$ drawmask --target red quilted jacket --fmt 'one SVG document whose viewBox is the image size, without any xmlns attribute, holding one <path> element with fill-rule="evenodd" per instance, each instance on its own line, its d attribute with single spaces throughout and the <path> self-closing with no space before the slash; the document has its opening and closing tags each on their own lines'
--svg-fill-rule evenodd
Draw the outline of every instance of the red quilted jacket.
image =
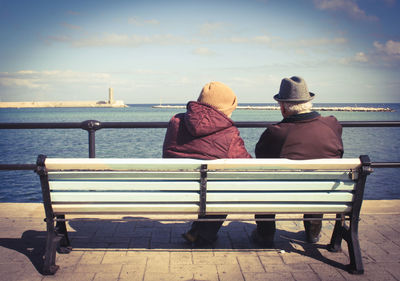
<svg viewBox="0 0 400 281">
<path fill-rule="evenodd" d="M 163 146 L 163 158 L 184 158 L 207 159 L 232 158 L 251 158 L 251 156 L 247 151 L 238 129 L 234 125 L 233 121 L 221 112 L 208 105 L 197 102 L 189 102 L 187 105 L 187 112 L 178 114 L 170 119 Z"/>
</svg>

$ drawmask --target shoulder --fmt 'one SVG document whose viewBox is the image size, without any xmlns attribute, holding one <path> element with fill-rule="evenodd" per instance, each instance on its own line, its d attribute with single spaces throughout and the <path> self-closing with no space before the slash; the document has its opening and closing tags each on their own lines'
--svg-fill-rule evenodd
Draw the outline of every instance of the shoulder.
<svg viewBox="0 0 400 281">
<path fill-rule="evenodd" d="M 326 117 L 321 116 L 317 119 L 319 120 L 325 123 L 325 124 L 329 124 L 329 125 L 337 127 L 341 127 L 341 125 L 335 116 L 324 116 Z"/>
</svg>

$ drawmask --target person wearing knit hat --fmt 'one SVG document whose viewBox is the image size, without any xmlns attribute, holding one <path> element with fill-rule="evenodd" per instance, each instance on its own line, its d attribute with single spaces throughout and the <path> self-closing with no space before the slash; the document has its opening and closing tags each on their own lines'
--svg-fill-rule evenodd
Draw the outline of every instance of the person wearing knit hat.
<svg viewBox="0 0 400 281">
<path fill-rule="evenodd" d="M 237 98 L 234 92 L 229 87 L 224 84 L 220 82 L 210 82 L 205 85 L 202 90 L 198 98 L 198 102 L 199 102 L 213 106 L 216 109 L 222 112 L 229 117 L 231 117 L 232 112 L 236 109 L 237 105 Z"/>
<path fill-rule="evenodd" d="M 232 89 L 220 82 L 210 82 L 203 87 L 197 101 L 191 101 L 187 103 L 187 111 L 184 113 L 179 113 L 172 117 L 168 125 L 163 145 L 163 158 L 188 158 L 203 159 L 240 158 L 251 158 L 245 147 L 244 142 L 230 117 L 237 106 L 237 98 Z M 201 246 L 212 243 L 216 240 L 218 231 L 222 225 L 226 215 L 207 215 L 198 217 L 202 219 L 219 219 L 219 221 L 196 221 L 192 223 L 191 229 L 182 235 L 187 242 L 192 243 L 196 246 Z"/>
</svg>

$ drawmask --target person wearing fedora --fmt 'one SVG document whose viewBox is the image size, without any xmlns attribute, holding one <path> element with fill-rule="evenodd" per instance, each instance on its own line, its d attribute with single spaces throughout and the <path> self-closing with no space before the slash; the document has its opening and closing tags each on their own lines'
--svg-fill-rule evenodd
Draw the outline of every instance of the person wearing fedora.
<svg viewBox="0 0 400 281">
<path fill-rule="evenodd" d="M 230 117 L 232 113 L 237 107 L 237 98 L 233 91 L 227 86 L 220 82 L 210 82 L 203 87 L 197 101 L 191 101 L 187 103 L 187 111 L 184 113 L 180 113 L 172 117 L 168 125 L 163 145 L 163 158 L 188 158 L 203 159 L 236 158 L 251 158 L 245 147 L 244 142 L 240 135 L 239 131 Z M 202 219 L 220 219 L 220 221 L 196 221 L 192 223 L 191 229 L 182 235 L 187 242 L 192 243 L 196 246 L 203 246 L 213 243 L 217 238 L 217 233 L 227 215 L 207 215 L 198 217 Z"/>
<path fill-rule="evenodd" d="M 339 158 L 343 157 L 342 128 L 340 124 L 334 116 L 322 117 L 318 112 L 312 111 L 312 100 L 315 94 L 308 91 L 305 80 L 298 76 L 294 76 L 290 78 L 284 78 L 281 82 L 279 93 L 273 97 L 279 103 L 283 120 L 276 124 L 268 126 L 261 136 L 255 148 L 255 154 L 257 158 L 286 158 L 296 160 L 314 159 L 323 158 Z M 257 221 L 257 228 L 252 232 L 252 237 L 257 243 L 272 246 L 276 229 L 275 221 Z M 311 243 L 318 242 L 322 225 L 322 220 L 304 220 L 304 224 L 306 235 L 306 240 Z M 322 218 L 322 214 L 305 214 L 304 218 L 308 219 L 313 218 Z M 274 218 L 274 215 L 266 215 L 259 214 L 255 218 Z"/>
</svg>

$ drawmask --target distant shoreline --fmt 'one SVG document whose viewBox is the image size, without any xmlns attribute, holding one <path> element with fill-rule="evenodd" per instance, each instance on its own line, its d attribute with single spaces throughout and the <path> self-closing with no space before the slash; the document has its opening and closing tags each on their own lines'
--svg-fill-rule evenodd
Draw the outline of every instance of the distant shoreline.
<svg viewBox="0 0 400 281">
<path fill-rule="evenodd" d="M 76 108 L 93 107 L 110 108 L 114 108 L 129 107 L 122 102 L 124 101 L 118 100 L 111 103 L 106 101 L 55 101 L 33 102 L 0 102 L 0 108 Z"/>
<path fill-rule="evenodd" d="M 368 112 L 394 112 L 394 110 L 390 108 L 378 107 L 357 107 L 345 106 L 343 107 L 313 107 L 313 110 L 320 111 L 347 111 Z M 277 106 L 237 106 L 237 109 L 242 110 L 278 110 L 281 109 Z M 184 109 L 187 107 L 184 105 L 154 105 L 153 108 L 157 108 L 178 109 Z"/>
</svg>

